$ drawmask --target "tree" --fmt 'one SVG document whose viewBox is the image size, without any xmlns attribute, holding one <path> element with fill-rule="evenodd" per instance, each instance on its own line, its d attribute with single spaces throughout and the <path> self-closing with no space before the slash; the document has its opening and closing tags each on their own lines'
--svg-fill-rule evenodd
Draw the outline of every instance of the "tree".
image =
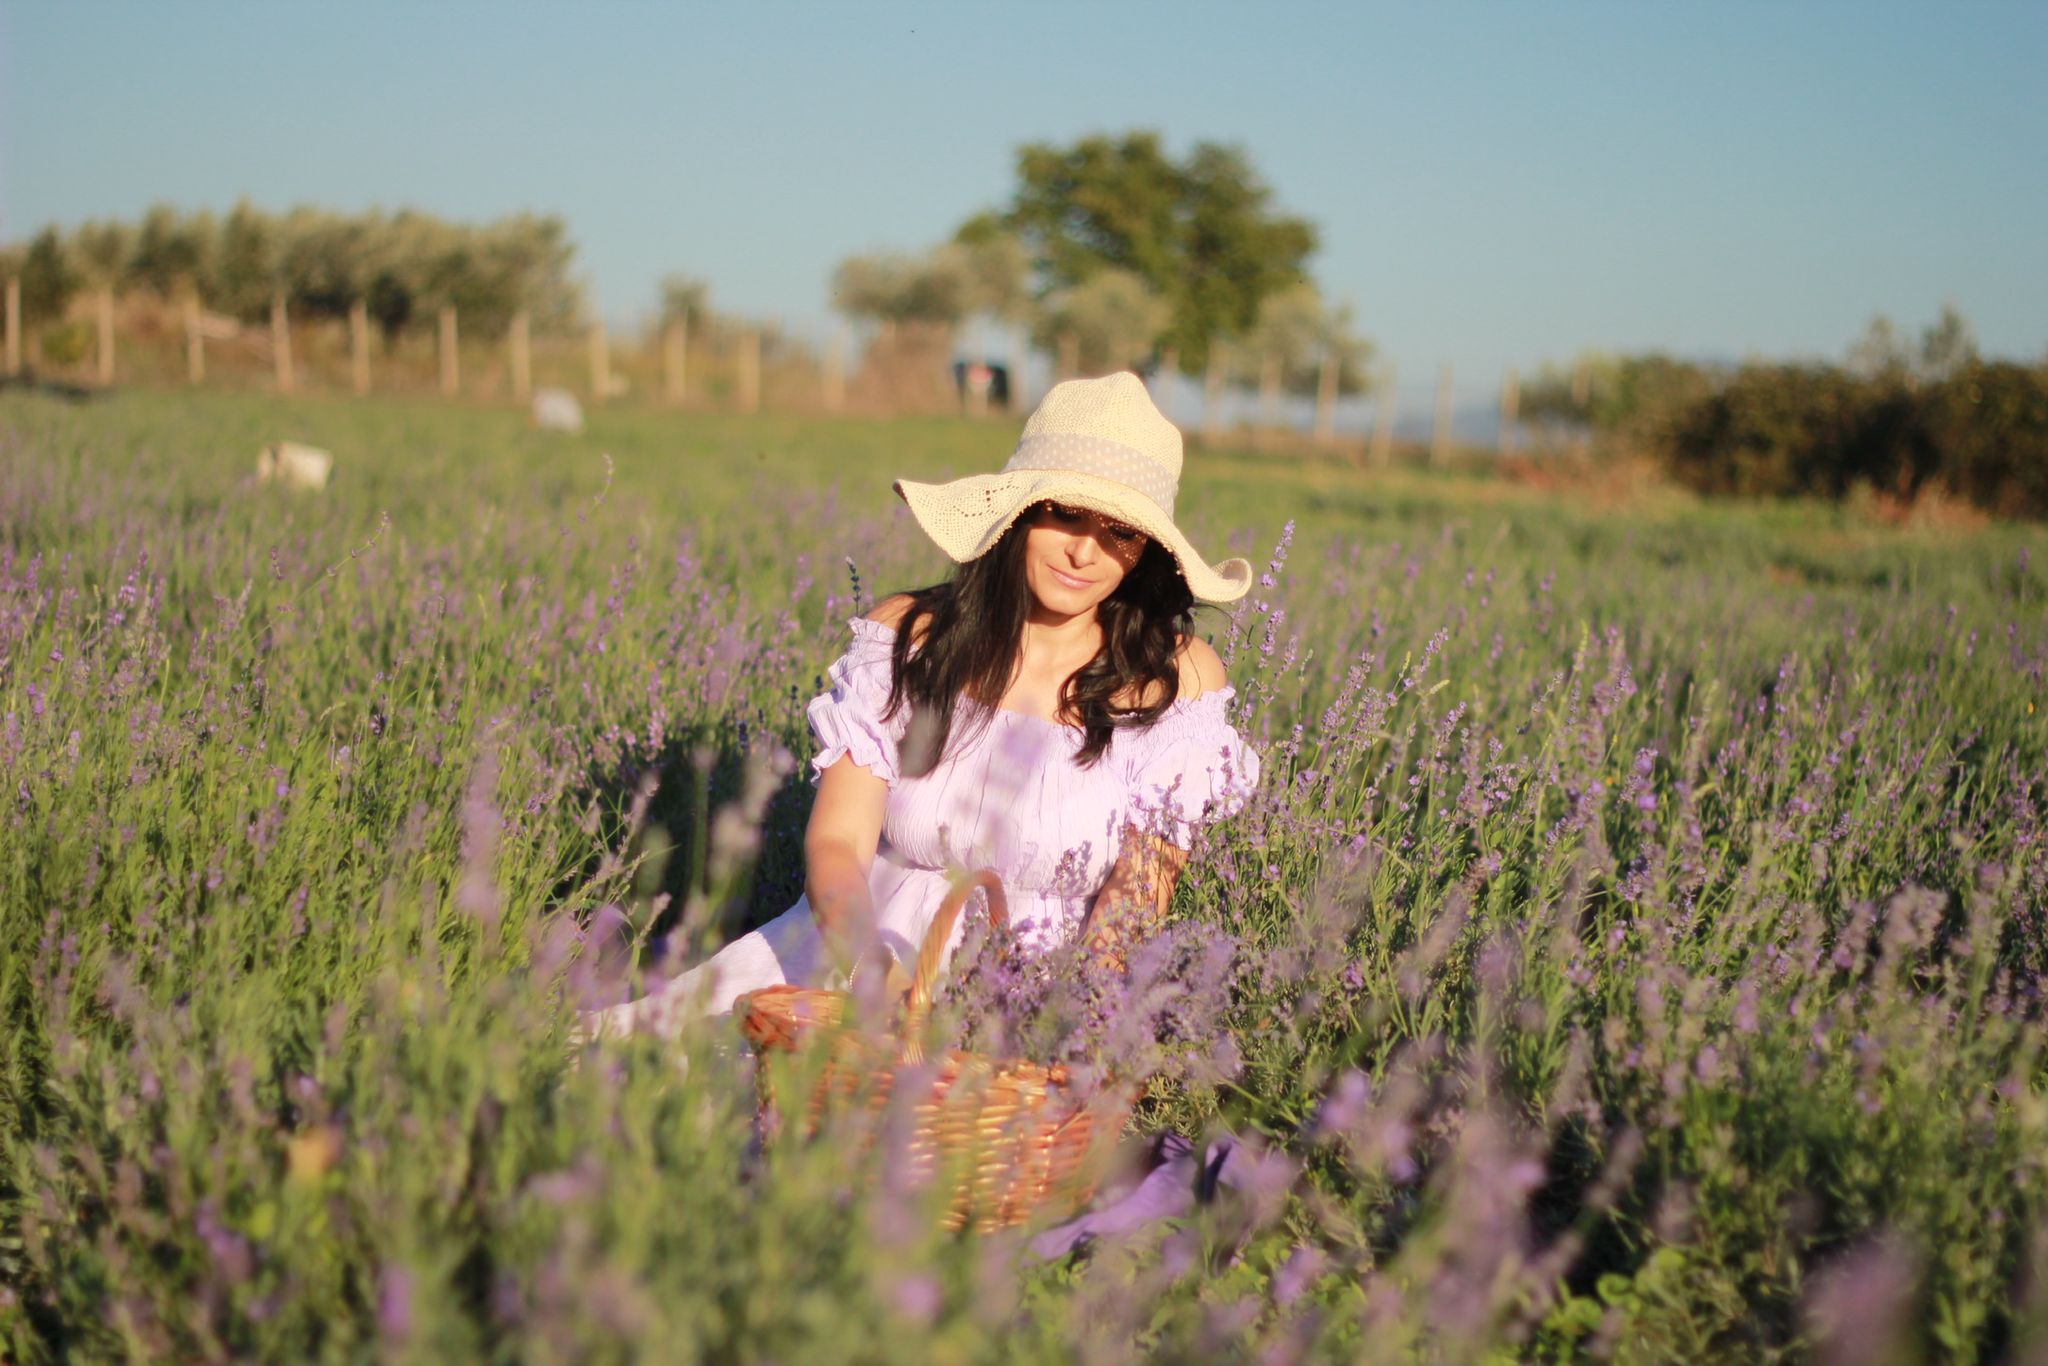
<svg viewBox="0 0 2048 1366">
<path fill-rule="evenodd" d="M 47 226 L 32 239 L 20 262 L 21 307 L 24 320 L 31 324 L 55 321 L 61 318 L 80 285 L 80 276 L 55 228 Z"/>
<path fill-rule="evenodd" d="M 1952 304 L 1945 304 L 1936 323 L 1922 331 L 1918 370 L 1924 378 L 1935 380 L 1945 379 L 1977 363 L 1979 356 L 1973 328 L 1965 316 Z"/>
<path fill-rule="evenodd" d="M 1873 317 L 1861 335 L 1848 349 L 1847 366 L 1850 372 L 1864 378 L 1880 378 L 1903 379 L 1911 369 L 1912 357 L 1908 342 L 1886 314 L 1880 313 Z"/>
<path fill-rule="evenodd" d="M 851 317 L 890 322 L 956 323 L 967 310 L 972 290 L 963 258 L 943 250 L 916 257 L 886 252 L 847 258 L 835 269 L 832 286 L 835 308 Z"/>
<path fill-rule="evenodd" d="M 709 287 L 706 282 L 681 274 L 670 274 L 661 281 L 661 323 L 665 327 L 671 324 L 692 320 L 699 324 L 709 321 Z"/>
<path fill-rule="evenodd" d="M 1320 382 L 1323 359 L 1327 355 L 1337 363 L 1339 392 L 1354 393 L 1367 387 L 1374 347 L 1353 332 L 1349 306 L 1329 307 L 1314 286 L 1303 282 L 1269 297 L 1261 307 L 1258 321 L 1240 350 L 1247 364 L 1237 367 L 1239 383 L 1249 383 L 1266 357 L 1279 361 L 1282 387 L 1291 393 L 1314 393 Z"/>
<path fill-rule="evenodd" d="M 1968 320 L 1953 304 L 1945 304 L 1937 321 L 1921 331 L 1918 348 L 1884 313 L 1877 314 L 1849 350 L 1846 368 L 1858 377 L 1914 387 L 1940 381 L 1976 363 L 1979 358 L 1974 332 Z"/>
<path fill-rule="evenodd" d="M 1647 442 L 1661 440 L 1675 415 L 1714 392 L 1718 381 L 1708 366 L 1655 353 L 1619 356 L 1589 351 L 1568 368 L 1547 366 L 1520 386 L 1520 417 L 1527 422 L 1549 420 L 1578 424 L 1628 440 Z"/>
<path fill-rule="evenodd" d="M 345 318 L 355 303 L 366 298 L 376 219 L 358 216 L 351 218 L 307 208 L 297 208 L 286 216 L 279 227 L 279 269 L 294 312 L 307 317 Z"/>
<path fill-rule="evenodd" d="M 1173 343 L 1180 348 L 1183 366 L 1192 374 L 1206 363 L 1206 346 L 1215 336 L 1237 334 L 1254 324 L 1266 300 L 1308 279 L 1306 263 L 1319 244 L 1315 228 L 1305 220 L 1277 215 L 1269 207 L 1271 194 L 1240 150 L 1215 144 L 1199 143 L 1188 160 L 1184 263 L 1178 276 L 1186 301 L 1177 305 Z"/>
<path fill-rule="evenodd" d="M 1029 321 L 1037 303 L 1032 290 L 1032 261 L 1022 241 L 990 215 L 979 215 L 962 226 L 950 247 L 940 249 L 949 253 L 966 280 L 968 311 L 1009 323 Z"/>
<path fill-rule="evenodd" d="M 369 216 L 357 284 L 369 318 L 379 331 L 388 349 L 430 305 L 424 296 L 429 256 L 441 249 L 441 236 L 436 221 L 407 209 L 387 218 L 380 214 Z"/>
<path fill-rule="evenodd" d="M 279 258 L 276 223 L 270 217 L 245 201 L 238 203 L 222 223 L 205 281 L 205 295 L 209 308 L 251 322 L 266 317 L 273 297 L 279 289 Z"/>
<path fill-rule="evenodd" d="M 185 219 L 167 205 L 156 205 L 149 210 L 139 228 L 127 268 L 131 282 L 166 299 L 198 285 L 210 257 L 215 233 L 211 215 L 201 214 Z"/>
<path fill-rule="evenodd" d="M 484 337 L 500 333 L 522 308 L 543 329 L 570 324 L 580 311 L 580 294 L 568 275 L 575 250 L 559 217 L 520 214 L 480 225 L 456 224 L 414 211 L 344 215 L 303 205 L 278 216 L 243 201 L 218 225 L 209 214 L 184 215 L 167 206 L 153 207 L 133 231 L 119 223 L 87 223 L 62 246 L 71 268 L 99 287 L 140 287 L 167 300 L 196 287 L 208 306 L 252 322 L 264 318 L 280 291 L 296 317 L 339 319 L 363 302 L 389 344 L 422 316 L 445 304 L 461 310 L 464 330 Z"/>
<path fill-rule="evenodd" d="M 1006 211 L 969 220 L 961 235 L 985 233 L 997 225 L 1017 234 L 1035 269 L 1043 296 L 1075 288 L 1103 270 L 1127 270 L 1168 304 L 1155 344 L 1177 347 L 1183 368 L 1193 374 L 1205 366 L 1212 341 L 1251 330 L 1266 298 L 1306 279 L 1306 263 L 1318 244 L 1312 224 L 1273 211 L 1270 190 L 1257 176 L 1243 152 L 1220 144 L 1199 143 L 1183 164 L 1167 156 L 1156 133 L 1132 132 L 1117 138 L 1089 136 L 1065 148 L 1033 143 L 1018 150 L 1016 190 Z"/>
<path fill-rule="evenodd" d="M 127 268 L 131 247 L 131 234 L 124 224 L 116 222 L 91 221 L 84 224 L 73 233 L 71 244 L 72 251 L 88 284 L 100 288 L 118 287 Z"/>
<path fill-rule="evenodd" d="M 519 214 L 479 228 L 463 228 L 473 239 L 475 275 L 461 295 L 462 305 L 488 336 L 505 332 L 514 313 L 526 309 L 536 326 L 547 331 L 570 325 L 581 312 L 583 298 L 568 276 L 574 253 L 564 222 L 554 215 Z"/>
<path fill-rule="evenodd" d="M 1107 269 L 1096 272 L 1085 281 L 1048 297 L 1033 338 L 1043 347 L 1056 347 L 1061 336 L 1073 336 L 1078 346 L 1078 362 L 1084 372 L 1098 374 L 1140 365 L 1147 359 L 1156 339 L 1170 318 L 1170 307 L 1134 271 Z"/>
</svg>

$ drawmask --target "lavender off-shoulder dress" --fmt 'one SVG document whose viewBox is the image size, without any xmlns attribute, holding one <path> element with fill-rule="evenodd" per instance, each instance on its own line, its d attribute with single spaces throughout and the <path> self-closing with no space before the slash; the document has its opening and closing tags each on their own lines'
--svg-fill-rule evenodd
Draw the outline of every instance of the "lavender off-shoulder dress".
<svg viewBox="0 0 2048 1366">
<path fill-rule="evenodd" d="M 846 755 L 888 783 L 882 835 L 868 880 L 881 938 L 905 965 L 913 961 L 955 870 L 993 868 L 1003 880 L 1014 927 L 1027 945 L 1047 949 L 1072 938 L 1117 860 L 1128 828 L 1150 831 L 1186 848 L 1200 825 L 1237 812 L 1258 779 L 1260 761 L 1227 720 L 1230 687 L 1176 702 L 1149 728 L 1117 731 L 1106 754 L 1091 768 L 1074 764 L 1080 730 L 1000 708 L 928 773 L 908 778 L 899 772 L 898 750 L 908 726 L 907 707 L 885 721 L 895 628 L 856 617 L 851 647 L 829 670 L 831 689 L 810 702 L 807 716 L 821 746 L 812 764 L 819 773 Z M 832 985 L 819 931 L 805 898 L 643 999 L 595 1013 L 591 1033 L 619 1035 L 638 1027 L 669 1033 L 686 1013 L 726 1013 L 740 994 L 773 984 Z M 964 922 L 952 931 L 949 955 L 966 929 Z"/>
</svg>

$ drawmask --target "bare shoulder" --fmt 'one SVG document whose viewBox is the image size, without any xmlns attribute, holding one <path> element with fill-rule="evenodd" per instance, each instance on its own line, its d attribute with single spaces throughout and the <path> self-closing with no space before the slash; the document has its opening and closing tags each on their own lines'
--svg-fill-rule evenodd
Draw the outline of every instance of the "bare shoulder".
<svg viewBox="0 0 2048 1366">
<path fill-rule="evenodd" d="M 875 605 L 866 615 L 866 619 L 885 625 L 893 629 L 898 629 L 913 603 L 913 598 L 908 594 L 898 593 L 884 599 Z"/>
<path fill-rule="evenodd" d="M 1228 686 L 1228 681 L 1221 659 L 1207 642 L 1191 636 L 1182 637 L 1177 656 L 1179 671 L 1179 695 L 1185 701 Z"/>
</svg>

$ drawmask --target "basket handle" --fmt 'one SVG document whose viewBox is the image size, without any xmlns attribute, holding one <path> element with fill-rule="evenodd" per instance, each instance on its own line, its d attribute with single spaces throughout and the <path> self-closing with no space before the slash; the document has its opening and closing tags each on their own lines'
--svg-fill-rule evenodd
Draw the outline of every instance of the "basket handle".
<svg viewBox="0 0 2048 1366">
<path fill-rule="evenodd" d="M 953 886 L 936 910 L 924 936 L 906 1000 L 903 1033 L 903 1060 L 914 1063 L 924 1060 L 920 1036 L 931 1005 L 932 992 L 944 958 L 947 942 L 969 898 L 977 887 L 985 893 L 989 920 L 997 930 L 1008 926 L 1007 902 L 999 877 L 992 869 L 983 868 L 968 875 Z"/>
</svg>

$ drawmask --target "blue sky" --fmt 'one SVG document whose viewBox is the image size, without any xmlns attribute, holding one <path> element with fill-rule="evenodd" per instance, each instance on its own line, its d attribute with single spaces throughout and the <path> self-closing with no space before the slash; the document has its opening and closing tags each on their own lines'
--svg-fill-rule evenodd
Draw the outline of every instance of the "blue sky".
<svg viewBox="0 0 2048 1366">
<path fill-rule="evenodd" d="M 1304 5 L 818 4 L 180 4 L 0 1 L 0 237 L 170 203 L 415 207 L 468 219 L 528 208 L 565 216 L 599 307 L 620 324 L 651 308 L 660 276 L 680 270 L 711 280 L 714 303 L 817 335 L 832 325 L 825 284 L 836 261 L 861 249 L 923 247 L 1007 193 L 1017 144 L 1140 127 L 1159 129 L 1177 153 L 1201 138 L 1242 144 L 1288 209 L 1320 225 L 1316 274 L 1417 389 L 1447 360 L 1472 390 L 1591 346 L 1719 357 L 1838 355 L 1876 311 L 1917 330 L 1951 300 L 1971 316 L 1985 350 L 2033 359 L 2048 349 L 2048 4 L 1762 2 L 1594 4 L 1571 0 Z"/>
</svg>

